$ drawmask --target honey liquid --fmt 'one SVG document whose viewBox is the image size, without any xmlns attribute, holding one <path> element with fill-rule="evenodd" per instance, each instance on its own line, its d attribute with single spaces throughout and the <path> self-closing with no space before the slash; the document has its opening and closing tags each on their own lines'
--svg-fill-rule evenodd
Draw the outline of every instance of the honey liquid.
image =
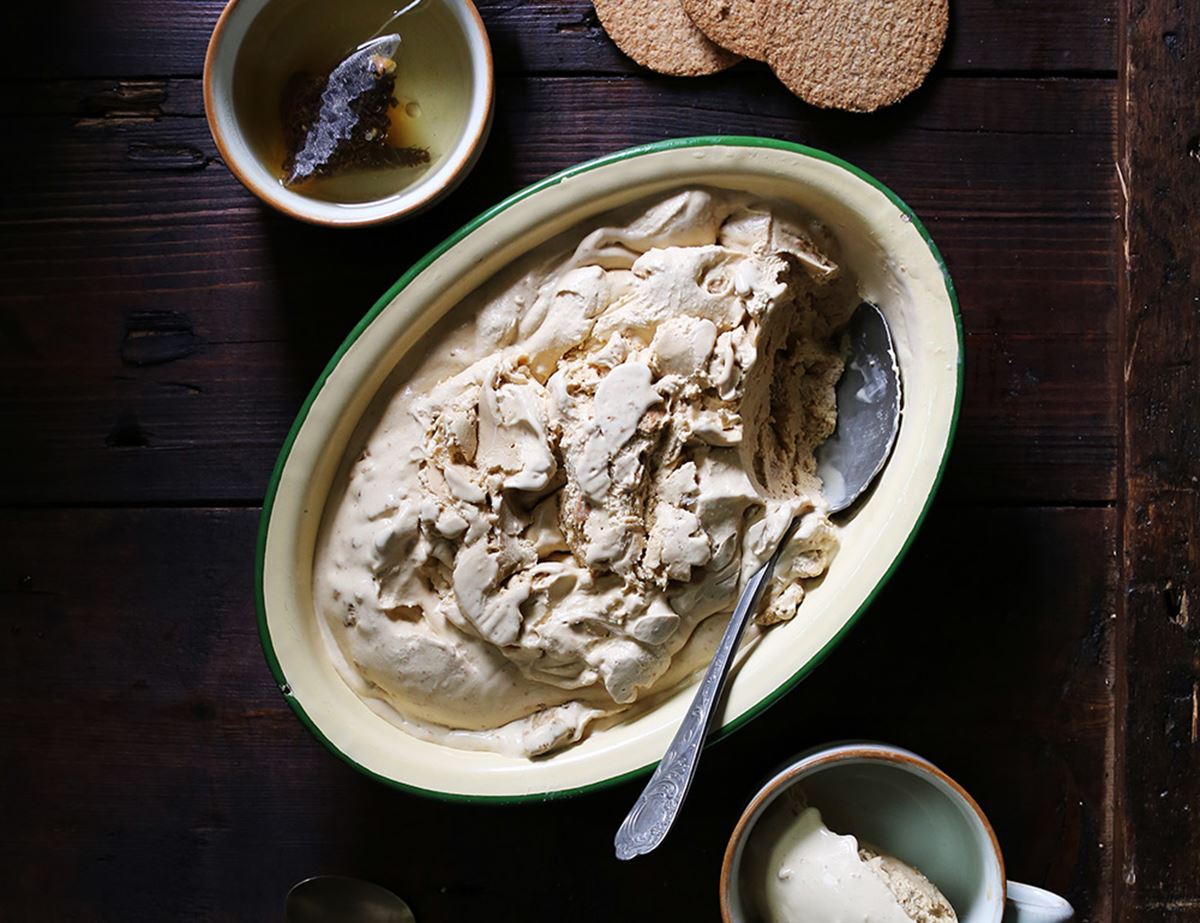
<svg viewBox="0 0 1200 923">
<path fill-rule="evenodd" d="M 234 64 L 233 105 L 251 148 L 267 170 L 280 178 L 287 153 L 284 107 L 289 82 L 297 72 L 325 76 L 353 50 L 383 30 L 399 33 L 402 40 L 395 57 L 395 105 L 390 111 L 389 145 L 396 148 L 415 147 L 429 150 L 429 162 L 409 167 L 389 165 L 317 178 L 289 187 L 292 191 L 326 201 L 348 205 L 375 203 L 399 194 L 429 171 L 436 170 L 457 144 L 466 125 L 471 91 L 471 65 L 466 40 L 444 0 L 421 0 L 396 17 L 399 0 L 272 0 L 252 22 Z"/>
</svg>

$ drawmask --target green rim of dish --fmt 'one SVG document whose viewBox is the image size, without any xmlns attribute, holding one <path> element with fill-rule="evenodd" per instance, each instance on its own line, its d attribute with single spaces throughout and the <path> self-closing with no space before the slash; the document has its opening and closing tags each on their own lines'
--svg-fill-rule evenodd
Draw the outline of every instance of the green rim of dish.
<svg viewBox="0 0 1200 923">
<path fill-rule="evenodd" d="M 905 557 L 928 512 L 941 481 L 958 424 L 963 388 L 963 330 L 957 295 L 943 257 L 928 232 L 911 208 L 884 184 L 857 167 L 828 152 L 786 141 L 763 137 L 718 135 L 673 139 L 632 147 L 569 167 L 520 190 L 477 216 L 428 252 L 376 301 L 335 352 L 305 399 L 285 439 L 268 484 L 259 523 L 255 564 L 255 597 L 259 634 L 267 662 L 289 706 L 307 729 L 335 756 L 364 774 L 398 790 L 451 802 L 505 804 L 548 801 L 608 788 L 649 772 L 658 761 L 593 783 L 550 792 L 504 795 L 463 794 L 426 789 L 383 776 L 356 762 L 330 741 L 310 718 L 292 692 L 277 658 L 267 624 L 263 577 L 267 536 L 273 506 L 288 456 L 316 398 L 341 358 L 381 311 L 421 272 L 456 244 L 497 215 L 529 197 L 574 176 L 635 157 L 672 150 L 713 146 L 775 149 L 799 154 L 836 165 L 879 190 L 908 218 L 924 240 L 941 271 L 954 315 L 958 345 L 956 394 L 946 443 L 930 493 L 907 538 L 889 567 L 859 607 L 830 640 L 795 673 L 747 711 L 711 734 L 706 746 L 719 741 L 765 711 L 799 683 L 828 655 L 869 607 Z"/>
</svg>

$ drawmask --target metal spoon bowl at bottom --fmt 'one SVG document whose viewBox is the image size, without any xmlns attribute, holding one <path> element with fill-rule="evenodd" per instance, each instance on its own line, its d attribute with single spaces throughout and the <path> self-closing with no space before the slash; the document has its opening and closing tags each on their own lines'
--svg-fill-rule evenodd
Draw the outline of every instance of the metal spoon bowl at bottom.
<svg viewBox="0 0 1200 923">
<path fill-rule="evenodd" d="M 847 328 L 849 346 L 844 372 L 836 387 L 837 419 L 835 432 L 817 451 L 817 467 L 830 514 L 849 508 L 866 491 L 887 462 L 900 425 L 901 381 L 890 330 L 880 309 L 865 301 L 856 309 Z M 619 860 L 650 852 L 662 842 L 677 816 L 691 784 L 699 756 L 744 629 L 768 585 L 773 569 L 795 526 L 795 520 L 784 533 L 772 557 L 748 580 L 681 726 L 652 777 L 617 832 L 614 845 Z"/>
<path fill-rule="evenodd" d="M 414 914 L 407 903 L 386 888 L 360 879 L 341 876 L 317 876 L 298 882 L 288 893 L 285 904 L 286 923 L 416 923 Z"/>
</svg>

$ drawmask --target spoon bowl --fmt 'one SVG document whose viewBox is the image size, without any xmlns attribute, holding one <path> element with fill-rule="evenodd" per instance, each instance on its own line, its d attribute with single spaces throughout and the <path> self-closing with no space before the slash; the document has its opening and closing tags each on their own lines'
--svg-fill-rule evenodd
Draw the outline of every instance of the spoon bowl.
<svg viewBox="0 0 1200 923">
<path fill-rule="evenodd" d="M 868 302 L 862 302 L 852 316 L 846 330 L 849 346 L 845 369 L 836 388 L 837 418 L 835 432 L 816 450 L 817 472 L 823 483 L 822 493 L 832 514 L 841 512 L 853 504 L 873 482 L 887 461 L 899 430 L 901 411 L 901 379 L 890 330 L 879 308 Z"/>
<path fill-rule="evenodd" d="M 299 882 L 289 891 L 285 903 L 285 917 L 288 923 L 328 923 L 332 921 L 345 921 L 349 923 L 416 923 L 415 916 L 407 903 L 386 888 L 363 880 L 342 876 L 316 876 Z"/>
</svg>

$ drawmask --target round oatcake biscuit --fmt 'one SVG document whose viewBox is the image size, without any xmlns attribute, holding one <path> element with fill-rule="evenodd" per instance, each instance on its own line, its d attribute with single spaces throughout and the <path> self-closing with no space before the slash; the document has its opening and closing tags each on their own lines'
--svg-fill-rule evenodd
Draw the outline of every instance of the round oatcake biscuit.
<svg viewBox="0 0 1200 923">
<path fill-rule="evenodd" d="M 740 57 L 711 42 L 693 23 L 684 11 L 681 0 L 594 0 L 593 5 L 605 30 L 619 48 L 640 65 L 661 73 L 680 76 L 693 76 L 713 73 L 726 69 L 739 61 Z"/>
<path fill-rule="evenodd" d="M 752 59 L 762 61 L 766 59 L 766 42 L 761 20 L 760 6 L 771 4 L 771 0 L 682 0 L 682 6 L 695 25 L 712 41 L 731 52 Z"/>
<path fill-rule="evenodd" d="M 767 38 L 767 61 L 780 80 L 799 97 L 817 106 L 865 113 L 896 102 L 920 86 L 941 51 L 948 25 L 948 0 L 773 0 L 763 6 L 762 16 Z"/>
</svg>

